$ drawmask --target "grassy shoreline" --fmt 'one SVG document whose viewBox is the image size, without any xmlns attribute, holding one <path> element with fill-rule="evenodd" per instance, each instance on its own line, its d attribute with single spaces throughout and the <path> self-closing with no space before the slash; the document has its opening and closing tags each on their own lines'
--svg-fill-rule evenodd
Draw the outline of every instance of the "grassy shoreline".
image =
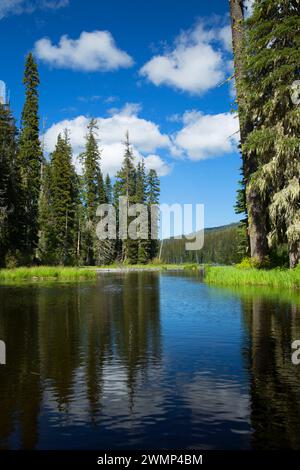
<svg viewBox="0 0 300 470">
<path fill-rule="evenodd" d="M 113 272 L 122 273 L 144 271 L 154 271 L 154 272 L 183 270 L 195 271 L 199 271 L 200 266 L 193 264 L 154 264 L 138 265 L 114 264 L 105 266 L 91 267 L 68 267 L 54 266 L 22 267 L 7 269 L 0 269 L 0 284 L 10 282 L 59 281 L 77 281 L 92 280 L 96 279 L 99 273 Z M 230 286 L 234 287 L 253 286 L 257 286 L 290 289 L 300 289 L 300 267 L 293 270 L 287 269 L 272 269 L 268 270 L 251 268 L 242 269 L 234 266 L 205 266 L 204 275 L 204 279 L 205 283 L 218 286 Z"/>
<path fill-rule="evenodd" d="M 22 267 L 7 269 L 0 269 L 0 283 L 10 281 L 14 282 L 19 281 L 51 280 L 74 280 L 96 279 L 96 271 L 89 268 L 67 267 L 40 266 L 38 267 Z"/>
<path fill-rule="evenodd" d="M 191 269 L 196 270 L 197 266 L 192 264 L 174 265 L 167 264 L 132 265 L 127 265 L 113 265 L 94 267 L 72 267 L 50 266 L 26 267 L 21 267 L 8 269 L 6 268 L 0 269 L 0 282 L 37 281 L 42 280 L 79 281 L 96 279 L 98 273 L 102 271 L 105 272 L 117 272 L 152 271 L 179 270 Z"/>
<path fill-rule="evenodd" d="M 293 269 L 270 269 L 268 270 L 251 268 L 243 269 L 237 267 L 225 266 L 207 266 L 205 269 L 205 282 L 209 284 L 228 286 L 266 286 L 278 288 L 293 289 L 300 289 L 300 267 Z"/>
</svg>

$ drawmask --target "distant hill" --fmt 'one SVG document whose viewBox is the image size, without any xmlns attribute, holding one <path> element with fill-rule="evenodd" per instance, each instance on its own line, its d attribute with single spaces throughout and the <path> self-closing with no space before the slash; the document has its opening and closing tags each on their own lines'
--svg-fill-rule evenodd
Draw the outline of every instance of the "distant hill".
<svg viewBox="0 0 300 470">
<path fill-rule="evenodd" d="M 224 230 L 230 230 L 230 229 L 239 227 L 239 223 L 232 223 L 230 224 L 224 225 L 216 227 L 205 228 L 205 232 L 217 231 Z"/>
<path fill-rule="evenodd" d="M 197 251 L 185 251 L 185 244 L 186 240 L 184 238 L 180 240 L 172 238 L 163 240 L 162 253 L 161 258 L 163 262 L 170 263 L 192 262 L 205 263 L 230 264 L 237 263 L 243 258 L 242 247 L 243 238 L 240 231 L 239 223 L 232 223 L 224 226 L 206 228 L 204 231 L 204 245 L 202 249 Z"/>
</svg>

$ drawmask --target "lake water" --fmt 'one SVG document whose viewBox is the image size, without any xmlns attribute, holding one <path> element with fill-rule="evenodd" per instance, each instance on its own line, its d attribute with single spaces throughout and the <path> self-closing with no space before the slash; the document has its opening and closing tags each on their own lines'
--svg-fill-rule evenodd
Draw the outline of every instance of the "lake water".
<svg viewBox="0 0 300 470">
<path fill-rule="evenodd" d="M 0 365 L 0 449 L 34 448 L 43 449 L 253 449 L 287 448 L 300 449 L 300 367 L 291 363 L 291 342 L 300 338 L 300 299 L 295 295 L 278 293 L 260 289 L 233 290 L 207 286 L 195 274 L 143 272 L 122 274 L 102 274 L 97 281 L 78 283 L 60 283 L 13 286 L 0 286 L 0 338 L 6 342 L 7 365 Z"/>
</svg>

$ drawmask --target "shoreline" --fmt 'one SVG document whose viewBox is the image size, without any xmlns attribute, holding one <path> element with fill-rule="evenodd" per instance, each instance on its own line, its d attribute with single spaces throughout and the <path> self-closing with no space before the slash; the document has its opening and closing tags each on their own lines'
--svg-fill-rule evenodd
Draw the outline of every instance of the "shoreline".
<svg viewBox="0 0 300 470">
<path fill-rule="evenodd" d="M 182 271 L 187 270 L 189 269 L 184 266 L 165 267 L 161 266 L 163 267 L 131 267 L 102 268 L 97 268 L 96 271 L 97 274 L 106 273 L 119 273 L 138 272 L 152 272 L 173 271 Z M 199 266 L 199 270 L 201 269 Z"/>
<path fill-rule="evenodd" d="M 300 289 L 300 264 L 298 267 L 293 269 L 283 268 L 266 269 L 246 268 L 242 269 L 235 266 L 206 266 L 205 271 L 204 282 L 211 285 L 218 286 L 241 287 L 245 286 L 281 288 L 288 290 L 296 290 Z"/>
<path fill-rule="evenodd" d="M 246 268 L 242 269 L 236 266 L 218 266 L 200 265 L 192 264 L 130 265 L 116 265 L 88 267 L 64 267 L 50 266 L 28 267 L 8 268 L 0 269 L 0 284 L 4 285 L 8 283 L 18 283 L 52 281 L 74 281 L 96 280 L 99 275 L 104 274 L 121 274 L 141 272 L 178 272 L 191 271 L 203 275 L 203 282 L 209 285 L 235 287 L 252 286 L 263 287 L 282 288 L 288 290 L 300 290 L 300 266 L 294 269 L 283 269 L 277 268 L 268 270 L 264 269 Z"/>
<path fill-rule="evenodd" d="M 72 267 L 50 266 L 25 267 L 11 268 L 6 268 L 0 269 L 0 284 L 10 282 L 54 281 L 72 281 L 95 280 L 99 274 L 104 273 L 151 272 L 176 271 L 192 270 L 197 271 L 201 269 L 198 265 L 192 264 L 173 265 L 167 264 L 162 264 L 157 266 L 152 265 L 135 265 L 113 266 L 93 267 Z"/>
</svg>

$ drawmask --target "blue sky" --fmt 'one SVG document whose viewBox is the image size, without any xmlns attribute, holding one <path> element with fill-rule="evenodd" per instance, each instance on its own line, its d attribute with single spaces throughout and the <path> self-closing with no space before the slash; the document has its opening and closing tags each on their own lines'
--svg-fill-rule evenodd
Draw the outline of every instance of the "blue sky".
<svg viewBox="0 0 300 470">
<path fill-rule="evenodd" d="M 103 150 L 102 164 L 104 173 L 108 171 L 113 175 L 122 160 L 122 140 L 125 129 L 129 131 L 137 159 L 144 156 L 147 168 L 154 167 L 161 175 L 161 203 L 205 203 L 205 226 L 218 226 L 238 220 L 233 208 L 239 174 L 240 158 L 236 149 L 238 121 L 230 112 L 233 100 L 232 85 L 217 86 L 232 74 L 232 58 L 230 48 L 229 5 L 227 0 L 154 0 L 150 2 L 115 0 L 108 2 L 89 0 L 0 0 L 0 21 L 1 59 L 0 78 L 5 81 L 10 91 L 12 112 L 19 118 L 24 98 L 22 79 L 24 57 L 32 49 L 37 57 L 40 74 L 40 116 L 45 125 L 44 146 L 49 153 L 53 149 L 57 133 L 65 127 L 70 129 L 75 157 L 81 150 L 88 118 L 92 116 L 99 119 L 99 136 Z"/>
</svg>

